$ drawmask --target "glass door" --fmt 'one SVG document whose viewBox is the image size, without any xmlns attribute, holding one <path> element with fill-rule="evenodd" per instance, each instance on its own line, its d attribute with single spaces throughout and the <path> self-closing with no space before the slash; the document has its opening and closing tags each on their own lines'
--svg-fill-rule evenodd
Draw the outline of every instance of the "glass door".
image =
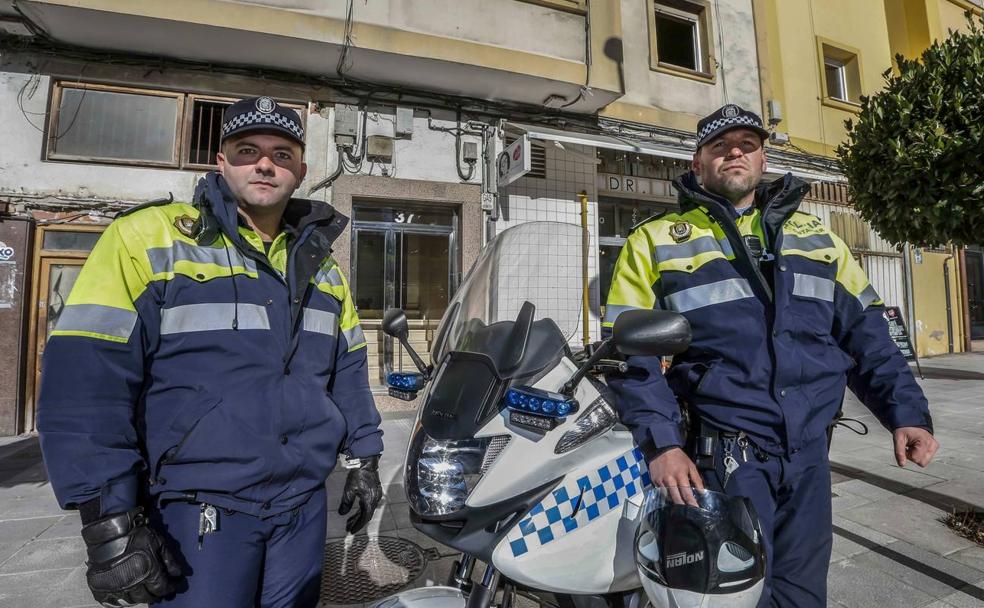
<svg viewBox="0 0 984 608">
<path fill-rule="evenodd" d="M 47 339 L 63 311 L 70 292 L 81 271 L 84 260 L 68 258 L 42 258 L 40 269 L 40 295 L 37 305 L 37 319 L 35 341 L 34 380 L 34 395 L 36 404 L 40 389 L 41 364 Z"/>
<path fill-rule="evenodd" d="M 967 293 L 971 328 L 971 338 L 975 340 L 984 339 L 984 251 L 967 248 L 966 253 Z"/>
<path fill-rule="evenodd" d="M 402 308 L 407 314 L 410 327 L 409 342 L 426 363 L 430 362 L 430 345 L 449 300 L 460 279 L 456 238 L 457 228 L 457 213 L 452 207 L 356 206 L 353 227 L 353 293 L 368 343 L 370 383 L 376 386 L 384 385 L 386 372 L 397 370 L 415 370 L 414 366 L 407 353 L 393 340 L 381 332 L 379 326 L 385 310 L 392 307 Z"/>
</svg>

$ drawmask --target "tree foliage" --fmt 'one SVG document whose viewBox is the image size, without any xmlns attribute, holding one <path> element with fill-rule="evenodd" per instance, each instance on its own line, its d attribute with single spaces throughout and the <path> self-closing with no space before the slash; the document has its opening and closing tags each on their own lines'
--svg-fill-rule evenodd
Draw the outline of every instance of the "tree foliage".
<svg viewBox="0 0 984 608">
<path fill-rule="evenodd" d="M 847 121 L 848 140 L 837 149 L 841 165 L 849 181 L 852 198 L 861 216 L 884 238 L 898 245 L 907 241 L 920 246 L 938 245 L 951 241 L 957 244 L 984 243 L 984 26 L 984 19 L 979 23 L 968 15 L 970 33 L 953 33 L 946 40 L 934 42 L 917 61 L 897 55 L 898 75 L 885 71 L 886 88 L 875 95 L 863 98 L 858 122 Z"/>
</svg>

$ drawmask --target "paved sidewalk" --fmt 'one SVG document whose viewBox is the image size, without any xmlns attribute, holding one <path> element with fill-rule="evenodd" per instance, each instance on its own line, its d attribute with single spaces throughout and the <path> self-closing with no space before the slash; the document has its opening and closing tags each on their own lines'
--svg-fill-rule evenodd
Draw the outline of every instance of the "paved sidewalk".
<svg viewBox="0 0 984 608">
<path fill-rule="evenodd" d="M 923 362 L 926 379 L 920 381 L 930 398 L 937 433 L 943 448 L 930 468 L 894 466 L 890 436 L 850 395 L 844 412 L 867 423 L 872 433 L 862 437 L 841 428 L 836 432 L 831 453 L 834 500 L 834 547 L 829 578 L 830 606 L 854 608 L 951 608 L 984 607 L 984 548 L 958 536 L 939 521 L 952 508 L 984 507 L 984 353 L 934 358 Z M 94 606 L 84 584 L 84 553 L 77 514 L 59 511 L 45 477 L 36 437 L 0 439 L 0 606 L 7 608 L 61 608 Z M 402 461 L 412 421 L 409 413 L 385 412 L 384 417 L 386 451 L 381 462 L 381 476 L 386 491 L 383 504 L 369 526 L 369 534 L 409 540 L 424 551 L 421 575 L 409 582 L 410 586 L 444 583 L 455 553 L 415 531 L 411 526 L 402 485 Z M 344 519 L 330 516 L 327 542 L 344 541 Z M 329 479 L 330 506 L 336 509 L 344 476 L 338 472 Z"/>
</svg>

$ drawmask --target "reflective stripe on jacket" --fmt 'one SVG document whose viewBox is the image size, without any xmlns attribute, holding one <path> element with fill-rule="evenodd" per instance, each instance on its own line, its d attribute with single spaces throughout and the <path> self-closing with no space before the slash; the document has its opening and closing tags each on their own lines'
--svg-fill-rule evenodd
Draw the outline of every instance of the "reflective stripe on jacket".
<svg viewBox="0 0 984 608">
<path fill-rule="evenodd" d="M 38 423 L 46 465 L 57 499 L 66 508 L 100 497 L 103 514 L 132 508 L 145 491 L 159 498 L 197 492 L 197 500 L 257 515 L 273 515 L 298 506 L 323 484 L 342 449 L 359 458 L 382 452 L 380 420 L 368 386 L 366 344 L 347 283 L 329 250 L 348 220 L 324 203 L 294 199 L 287 205 L 282 230 L 266 254 L 259 236 L 240 221 L 233 195 L 214 172 L 204 179 L 194 205 L 176 203 L 140 209 L 117 219 L 106 229 L 83 268 L 48 343 L 44 355 Z M 214 237 L 201 244 L 186 234 L 202 208 L 215 221 Z"/>
<path fill-rule="evenodd" d="M 691 324 L 693 336 L 689 350 L 675 358 L 664 379 L 657 357 L 630 357 L 628 374 L 610 378 L 624 422 L 632 429 L 636 440 L 647 451 L 683 444 L 680 413 L 674 393 L 689 403 L 704 420 L 721 429 L 746 431 L 764 450 L 774 453 L 793 452 L 825 433 L 841 403 L 847 384 L 888 429 L 906 426 L 932 427 L 927 402 L 903 357 L 889 336 L 883 304 L 846 245 L 816 217 L 797 210 L 808 185 L 790 175 L 758 189 L 755 210 L 736 219 L 730 203 L 701 189 L 692 173 L 676 180 L 681 210 L 640 225 L 629 237 L 614 270 L 603 326 L 609 330 L 619 314 L 628 309 L 663 309 L 681 312 Z M 756 235 L 775 258 L 769 282 L 743 241 L 745 235 Z"/>
</svg>

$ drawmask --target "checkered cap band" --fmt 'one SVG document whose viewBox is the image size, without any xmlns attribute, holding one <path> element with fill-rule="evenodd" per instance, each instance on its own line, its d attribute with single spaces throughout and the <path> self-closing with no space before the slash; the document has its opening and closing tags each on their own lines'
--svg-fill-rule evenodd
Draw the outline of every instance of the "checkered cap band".
<svg viewBox="0 0 984 608">
<path fill-rule="evenodd" d="M 262 113 L 255 110 L 234 115 L 222 125 L 222 134 L 224 138 L 247 127 L 262 126 L 269 126 L 278 127 L 289 132 L 300 142 L 304 142 L 304 131 L 302 126 L 287 116 L 275 112 L 269 113 Z"/>
<path fill-rule="evenodd" d="M 698 147 L 706 143 L 707 138 L 723 128 L 729 128 L 735 126 L 748 126 L 758 130 L 763 130 L 762 124 L 752 116 L 747 114 L 743 114 L 733 117 L 724 117 L 713 120 L 708 123 L 697 133 Z"/>
<path fill-rule="evenodd" d="M 626 499 L 644 491 L 645 487 L 651 485 L 650 476 L 641 451 L 636 447 L 610 461 L 595 471 L 557 489 L 532 508 L 526 516 L 508 533 L 506 538 L 514 557 L 518 557 L 588 525 L 607 513 L 620 507 Z"/>
</svg>

